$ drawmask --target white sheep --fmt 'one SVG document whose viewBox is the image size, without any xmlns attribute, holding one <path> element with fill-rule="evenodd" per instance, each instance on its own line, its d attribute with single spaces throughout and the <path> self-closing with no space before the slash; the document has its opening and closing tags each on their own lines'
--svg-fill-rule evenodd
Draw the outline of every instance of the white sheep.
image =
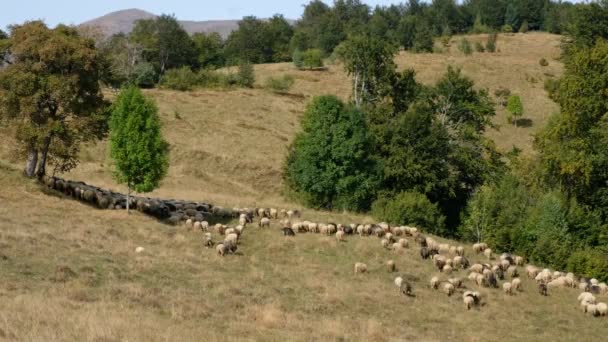
<svg viewBox="0 0 608 342">
<path fill-rule="evenodd" d="M 452 284 L 456 288 L 460 288 L 462 285 L 462 280 L 459 278 L 451 278 L 447 280 L 449 281 L 448 282 Z"/>
<path fill-rule="evenodd" d="M 451 274 L 453 269 L 452 268 L 451 266 L 446 264 L 446 265 L 443 266 L 442 271 L 443 273 L 447 274 Z"/>
<path fill-rule="evenodd" d="M 501 261 L 500 259 L 500 267 L 501 267 L 503 271 L 507 271 L 507 269 L 511 266 L 510 262 L 506 259 L 502 259 Z"/>
<path fill-rule="evenodd" d="M 464 247 L 462 246 L 458 246 L 456 249 L 456 254 L 461 257 L 463 257 L 465 253 Z"/>
<path fill-rule="evenodd" d="M 474 264 L 468 269 L 471 271 L 478 273 L 482 273 L 483 271 L 483 266 L 480 264 Z"/>
<path fill-rule="evenodd" d="M 281 209 L 280 212 L 281 217 L 283 218 L 287 217 L 287 211 L 285 209 Z"/>
<path fill-rule="evenodd" d="M 457 247 L 455 246 L 450 246 L 449 251 L 450 255 L 456 255 L 457 253 Z"/>
<path fill-rule="evenodd" d="M 279 218 L 278 217 L 278 210 L 274 208 L 271 208 L 270 211 L 270 216 L 275 219 Z"/>
<path fill-rule="evenodd" d="M 509 295 L 512 295 L 512 284 L 508 282 L 504 282 L 502 286 L 504 292 Z"/>
<path fill-rule="evenodd" d="M 474 303 L 474 298 L 470 296 L 464 296 L 463 299 L 464 304 L 466 309 L 469 310 L 473 307 Z"/>
<path fill-rule="evenodd" d="M 209 230 L 209 223 L 206 221 L 202 221 L 201 224 L 201 230 L 205 232 Z"/>
<path fill-rule="evenodd" d="M 144 252 L 145 248 L 144 250 L 144 247 L 139 246 L 137 247 L 136 247 L 135 251 L 136 253 L 140 253 Z"/>
<path fill-rule="evenodd" d="M 187 219 L 185 223 L 186 227 L 190 229 L 191 227 L 192 229 L 193 224 L 193 220 L 191 219 Z"/>
<path fill-rule="evenodd" d="M 450 249 L 450 248 L 449 244 L 439 244 L 439 252 L 442 253 L 449 253 Z"/>
<path fill-rule="evenodd" d="M 453 265 L 454 268 L 457 269 L 461 268 L 463 263 L 463 257 L 459 256 L 455 256 L 452 261 Z"/>
<path fill-rule="evenodd" d="M 439 278 L 435 276 L 431 278 L 430 283 L 431 288 L 436 289 L 437 289 L 440 283 L 440 282 Z"/>
<path fill-rule="evenodd" d="M 513 278 L 518 276 L 517 266 L 509 266 L 506 271 L 509 276 L 509 277 Z"/>
<path fill-rule="evenodd" d="M 490 260 L 492 257 L 492 250 L 490 248 L 486 248 L 483 252 L 484 255 Z"/>
<path fill-rule="evenodd" d="M 237 244 L 238 242 L 238 235 L 234 233 L 229 233 L 231 234 L 227 234 L 225 240 L 224 239 L 224 244 L 232 243 Z"/>
<path fill-rule="evenodd" d="M 192 228 L 195 230 L 202 230 L 201 226 L 202 228 L 201 222 L 197 221 L 195 221 L 192 226 L 189 226 L 189 231 L 191 227 Z"/>
<path fill-rule="evenodd" d="M 402 288 L 401 287 L 403 283 L 403 278 L 401 277 L 397 277 L 394 279 L 394 283 L 398 288 Z"/>
<path fill-rule="evenodd" d="M 529 266 L 526 266 L 526 273 L 528 277 L 529 278 L 533 279 L 536 278 L 539 273 L 539 269 L 536 267 L 531 265 L 527 265 Z"/>
<path fill-rule="evenodd" d="M 409 243 L 408 240 L 407 240 L 403 238 L 402 238 L 398 240 L 398 243 L 402 246 L 400 247 L 407 248 L 409 247 Z"/>
<path fill-rule="evenodd" d="M 511 283 L 513 290 L 517 291 L 520 290 L 521 286 L 521 282 L 520 278 L 513 278 L 511 282 Z"/>
<path fill-rule="evenodd" d="M 479 273 L 475 272 L 472 272 L 468 275 L 468 279 L 474 281 L 476 281 L 477 277 L 478 277 Z"/>
<path fill-rule="evenodd" d="M 218 255 L 223 256 L 226 254 L 227 249 L 225 245 L 223 244 L 219 244 L 216 246 L 216 250 L 218 254 Z"/>
<path fill-rule="evenodd" d="M 604 316 L 608 315 L 608 306 L 606 303 L 602 302 L 601 302 L 596 305 L 596 309 L 598 313 L 600 316 Z"/>
<path fill-rule="evenodd" d="M 455 289 L 454 285 L 453 285 L 450 283 L 445 283 L 443 286 L 443 292 L 450 296 L 454 293 Z"/>
<path fill-rule="evenodd" d="M 592 285 L 598 285 L 599 283 L 599 281 L 597 279 L 593 278 L 589 280 L 589 283 Z"/>
<path fill-rule="evenodd" d="M 386 239 L 382 239 L 381 242 L 381 246 L 384 248 L 389 248 L 390 242 Z"/>
<path fill-rule="evenodd" d="M 391 248 L 394 253 L 399 254 L 403 254 L 404 250 L 402 246 L 397 242 L 396 242 L 392 244 Z"/>
<path fill-rule="evenodd" d="M 239 225 L 245 226 L 247 223 L 247 218 L 245 217 L 240 217 L 239 220 Z"/>
<path fill-rule="evenodd" d="M 386 262 L 388 272 L 395 272 L 396 270 L 395 262 L 392 260 L 388 260 L 387 263 Z"/>
<path fill-rule="evenodd" d="M 367 271 L 367 265 L 363 263 L 359 262 L 356 262 L 354 266 L 354 273 L 366 273 Z"/>
<path fill-rule="evenodd" d="M 265 217 L 264 217 L 260 219 L 258 226 L 261 227 L 270 227 L 270 219 Z"/>
<path fill-rule="evenodd" d="M 335 234 L 337 241 L 341 242 L 346 240 L 344 238 L 345 234 L 344 231 L 337 231 Z"/>
<path fill-rule="evenodd" d="M 524 258 L 520 256 L 515 256 L 514 261 L 517 266 L 523 266 L 524 264 Z"/>
</svg>

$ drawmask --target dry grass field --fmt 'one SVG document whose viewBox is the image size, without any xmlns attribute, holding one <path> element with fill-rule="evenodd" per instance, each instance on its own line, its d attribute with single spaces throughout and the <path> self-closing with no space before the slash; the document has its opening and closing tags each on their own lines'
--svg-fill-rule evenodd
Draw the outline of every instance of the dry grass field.
<svg viewBox="0 0 608 342">
<path fill-rule="evenodd" d="M 581 313 L 576 300 L 579 290 L 565 289 L 551 291 L 549 298 L 538 295 L 532 281 L 524 279 L 522 292 L 510 297 L 497 290 L 481 289 L 484 305 L 467 313 L 459 292 L 450 298 L 427 287 L 428 281 L 436 273 L 429 261 L 422 261 L 414 247 L 399 256 L 381 248 L 378 238 L 349 237 L 346 242 L 315 234 L 299 234 L 293 238 L 283 237 L 275 221 L 270 229 L 246 228 L 237 254 L 222 258 L 203 246 L 201 233 L 164 225 L 138 213 L 128 216 L 123 212 L 98 210 L 62 197 L 43 193 L 37 184 L 23 179 L 7 133 L 1 132 L 6 139 L 0 146 L 0 341 L 222 341 L 226 340 L 293 341 L 419 341 L 465 340 L 470 341 L 603 340 L 608 333 L 608 318 L 592 318 Z M 311 96 L 330 93 L 347 99 L 351 85 L 339 66 L 330 65 L 327 71 L 297 71 L 290 64 L 256 65 L 256 74 L 260 86 L 268 76 L 291 74 L 297 80 L 289 95 L 278 95 L 260 87 L 227 91 L 209 90 L 182 92 L 151 90 L 145 92 L 156 100 L 164 126 L 164 133 L 171 146 L 171 165 L 168 176 L 151 196 L 198 200 L 229 206 L 251 206 L 297 207 L 282 196 L 281 166 L 288 146 L 299 128 L 299 120 Z M 433 83 L 450 63 L 458 66 L 479 85 L 493 90 L 502 85 L 521 95 L 532 127 L 509 127 L 501 110 L 495 120 L 501 130 L 488 132 L 500 148 L 509 149 L 515 144 L 531 154 L 531 134 L 545 123 L 549 114 L 557 109 L 541 88 L 545 77 L 560 76 L 562 65 L 557 61 L 559 37 L 545 34 L 526 34 L 498 38 L 499 53 L 464 56 L 453 46 L 450 53 L 427 55 L 400 54 L 396 59 L 400 67 L 413 66 L 423 83 Z M 105 141 L 82 149 L 82 164 L 66 177 L 117 190 L 125 190 L 113 181 Z M 414 299 L 399 295 L 393 281 L 395 274 L 387 273 L 383 265 L 390 258 L 397 262 L 398 274 L 406 276 L 414 285 Z M 304 219 L 316 221 L 371 222 L 369 217 L 304 210 Z M 353 263 L 366 262 L 370 273 L 353 275 Z M 550 61 L 547 68 L 537 64 L 541 56 Z M 134 253 L 137 246 L 145 247 L 144 253 Z M 476 289 L 468 280 L 464 286 Z M 465 271 L 456 275 L 466 279 Z"/>
</svg>

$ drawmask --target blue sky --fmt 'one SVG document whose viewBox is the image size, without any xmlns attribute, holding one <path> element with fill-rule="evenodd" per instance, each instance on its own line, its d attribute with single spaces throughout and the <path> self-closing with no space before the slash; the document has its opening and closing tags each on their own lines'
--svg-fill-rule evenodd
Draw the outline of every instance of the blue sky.
<svg viewBox="0 0 608 342">
<path fill-rule="evenodd" d="M 239 19 L 246 15 L 254 15 L 260 17 L 269 17 L 276 13 L 280 13 L 291 19 L 297 19 L 302 15 L 303 5 L 309 0 L 164 0 L 28 0 L 14 1 L 4 1 L 0 6 L 0 27 L 3 28 L 10 24 L 19 23 L 27 20 L 42 19 L 52 27 L 58 23 L 75 24 L 118 10 L 132 8 L 137 8 L 157 14 L 165 13 L 174 14 L 180 19 L 188 20 Z M 399 0 L 363 0 L 369 5 L 386 5 L 399 2 Z M 325 0 L 326 3 L 332 3 L 332 0 Z"/>
</svg>

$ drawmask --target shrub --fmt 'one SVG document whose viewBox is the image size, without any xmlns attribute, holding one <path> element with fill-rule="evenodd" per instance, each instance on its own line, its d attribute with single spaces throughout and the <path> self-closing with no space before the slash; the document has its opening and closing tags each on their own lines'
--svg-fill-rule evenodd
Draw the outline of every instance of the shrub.
<svg viewBox="0 0 608 342">
<path fill-rule="evenodd" d="M 315 68 L 319 68 L 323 67 L 323 63 L 322 54 L 321 50 L 317 49 L 309 49 L 303 53 L 303 67 L 311 69 Z"/>
<path fill-rule="evenodd" d="M 559 93 L 560 83 L 559 79 L 553 79 L 549 78 L 544 81 L 544 88 L 547 92 L 549 96 L 552 100 L 557 102 L 557 96 Z"/>
<path fill-rule="evenodd" d="M 300 49 L 295 49 L 294 53 L 293 51 L 292 60 L 293 62 L 295 67 L 299 69 L 303 68 L 304 64 L 304 58 L 303 54 Z"/>
<path fill-rule="evenodd" d="M 450 42 L 452 37 L 450 36 L 445 36 L 445 35 L 441 37 L 440 40 L 443 47 L 448 48 L 450 47 Z"/>
<path fill-rule="evenodd" d="M 481 53 L 485 52 L 485 49 L 482 43 L 480 42 L 475 42 L 475 49 L 477 52 L 481 52 Z"/>
<path fill-rule="evenodd" d="M 161 84 L 163 87 L 175 90 L 184 91 L 190 90 L 196 86 L 199 83 L 198 76 L 188 67 L 185 66 L 177 69 L 171 69 L 166 72 L 162 79 Z"/>
<path fill-rule="evenodd" d="M 513 27 L 510 25 L 506 24 L 504 25 L 503 25 L 501 29 L 503 33 L 513 33 Z"/>
<path fill-rule="evenodd" d="M 266 87 L 277 93 L 284 93 L 288 92 L 293 85 L 295 81 L 292 75 L 284 75 L 281 77 L 271 77 L 266 80 Z"/>
<path fill-rule="evenodd" d="M 153 65 L 149 63 L 140 63 L 135 67 L 134 74 L 134 82 L 138 87 L 147 88 L 152 88 L 155 86 L 157 79 L 157 73 Z"/>
<path fill-rule="evenodd" d="M 252 64 L 248 63 L 242 63 L 238 66 L 237 81 L 238 85 L 249 88 L 253 88 L 255 81 L 255 74 L 254 69 Z"/>
<path fill-rule="evenodd" d="M 422 25 L 417 27 L 412 46 L 412 51 L 416 53 L 433 52 L 434 42 L 432 33 L 428 25 Z"/>
<path fill-rule="evenodd" d="M 212 87 L 216 87 L 224 85 L 225 78 L 225 74 L 221 74 L 220 72 L 214 70 L 208 69 L 201 69 L 198 73 L 197 78 L 199 86 L 208 88 Z"/>
<path fill-rule="evenodd" d="M 460 41 L 458 47 L 459 50 L 466 55 L 471 55 L 473 51 L 470 43 L 469 40 L 463 37 Z"/>
<path fill-rule="evenodd" d="M 494 32 L 490 34 L 489 33 L 488 38 L 486 44 L 486 51 L 492 53 L 496 52 L 496 45 L 497 37 L 497 33 Z"/>
<path fill-rule="evenodd" d="M 549 65 L 548 61 L 544 58 L 541 58 L 539 61 L 540 66 L 541 66 L 545 67 Z"/>
<path fill-rule="evenodd" d="M 591 249 L 587 250 L 581 250 L 573 252 L 569 257 L 567 261 L 567 269 L 579 275 L 591 278 L 596 278 L 602 281 L 608 281 L 608 254 L 606 251 L 594 250 Z"/>
<path fill-rule="evenodd" d="M 445 217 L 441 214 L 439 209 L 436 204 L 431 203 L 426 196 L 417 192 L 402 192 L 393 198 L 389 198 L 382 196 L 372 204 L 372 214 L 376 219 L 388 222 L 394 224 L 408 224 L 418 226 L 430 233 L 437 234 L 445 233 Z"/>
</svg>

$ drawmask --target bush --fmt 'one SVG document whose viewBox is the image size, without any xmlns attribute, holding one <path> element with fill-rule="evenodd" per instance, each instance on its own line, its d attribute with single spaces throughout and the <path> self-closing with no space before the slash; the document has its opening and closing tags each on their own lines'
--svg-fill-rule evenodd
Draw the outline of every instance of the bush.
<svg viewBox="0 0 608 342">
<path fill-rule="evenodd" d="M 547 92 L 549 96 L 552 100 L 557 102 L 557 97 L 559 93 L 560 83 L 559 79 L 553 79 L 549 78 L 544 81 L 544 88 Z"/>
<path fill-rule="evenodd" d="M 503 25 L 501 29 L 503 33 L 513 33 L 513 27 L 510 25 L 506 24 L 504 25 Z"/>
<path fill-rule="evenodd" d="M 468 39 L 464 38 L 462 38 L 459 43 L 458 48 L 460 51 L 466 55 L 471 55 L 473 51 L 470 43 Z"/>
<path fill-rule="evenodd" d="M 440 212 L 436 204 L 431 203 L 426 196 L 417 192 L 403 192 L 391 199 L 383 196 L 374 202 L 372 206 L 372 214 L 376 219 L 399 225 L 407 224 L 417 226 L 422 228 L 427 232 L 434 234 L 441 234 L 445 233 L 445 218 Z"/>
<path fill-rule="evenodd" d="M 149 63 L 140 63 L 135 67 L 134 74 L 134 82 L 138 87 L 145 88 L 152 88 L 156 85 L 158 75 L 153 65 Z"/>
<path fill-rule="evenodd" d="M 578 275 L 590 278 L 595 278 L 601 281 L 608 281 L 608 251 L 604 251 L 588 249 L 589 250 L 581 250 L 573 252 L 569 257 L 567 261 L 567 269 L 572 272 Z"/>
<path fill-rule="evenodd" d="M 237 81 L 238 85 L 249 88 L 253 88 L 255 81 L 255 74 L 254 69 L 252 64 L 248 63 L 243 63 L 238 66 Z"/>
<path fill-rule="evenodd" d="M 523 110 L 523 105 L 521 101 L 521 98 L 517 95 L 513 95 L 508 98 L 508 99 L 506 108 L 510 115 L 509 114 L 508 120 L 516 125 L 517 125 L 517 121 L 523 114 L 524 108 Z"/>
<path fill-rule="evenodd" d="M 496 52 L 497 33 L 494 32 L 494 33 L 489 34 L 488 37 L 486 44 L 486 51 L 492 53 Z"/>
<path fill-rule="evenodd" d="M 185 66 L 177 69 L 171 69 L 166 72 L 161 81 L 161 85 L 166 88 L 175 90 L 184 91 L 190 90 L 196 86 L 199 83 L 198 76 L 188 67 Z"/>
<path fill-rule="evenodd" d="M 497 98 L 498 102 L 502 107 L 506 107 L 509 98 L 511 94 L 511 92 L 508 88 L 502 87 L 498 87 L 494 92 L 495 97 Z"/>
<path fill-rule="evenodd" d="M 303 54 L 299 49 L 295 49 L 294 53 L 293 51 L 292 60 L 293 62 L 295 67 L 299 69 L 303 68 L 304 64 L 304 58 Z"/>
<path fill-rule="evenodd" d="M 288 92 L 293 85 L 295 81 L 292 75 L 284 75 L 281 77 L 271 77 L 266 80 L 266 87 L 277 93 L 284 93 Z"/>
<path fill-rule="evenodd" d="M 485 49 L 482 43 L 480 42 L 475 42 L 475 49 L 476 51 L 481 53 L 485 52 Z"/>
<path fill-rule="evenodd" d="M 452 37 L 444 35 L 444 36 L 441 37 L 440 40 L 443 47 L 448 48 L 450 47 L 450 42 Z"/>
<path fill-rule="evenodd" d="M 541 58 L 539 61 L 539 65 L 545 67 L 549 65 L 548 61 L 544 58 Z"/>
<path fill-rule="evenodd" d="M 316 68 L 320 68 L 324 66 L 322 57 L 322 53 L 321 50 L 317 49 L 309 49 L 303 53 L 303 67 L 311 69 Z"/>
</svg>

